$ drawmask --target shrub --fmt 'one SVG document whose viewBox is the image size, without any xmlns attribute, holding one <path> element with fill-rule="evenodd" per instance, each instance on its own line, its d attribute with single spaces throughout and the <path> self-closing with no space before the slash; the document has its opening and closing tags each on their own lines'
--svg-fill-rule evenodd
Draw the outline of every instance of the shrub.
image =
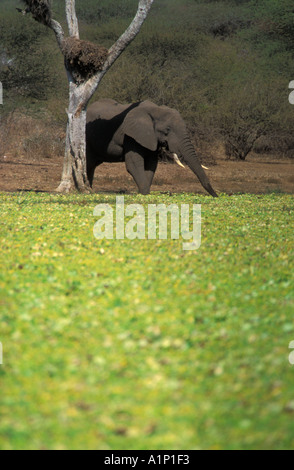
<svg viewBox="0 0 294 470">
<path fill-rule="evenodd" d="M 292 49 L 294 45 L 294 19 L 293 0 L 254 0 L 252 3 L 254 13 L 257 21 L 257 25 L 259 32 L 270 39 L 274 37 L 285 44 L 288 49 Z"/>
<path fill-rule="evenodd" d="M 229 96 L 221 98 L 218 107 L 220 129 L 224 138 L 226 153 L 228 157 L 234 157 L 238 159 L 244 160 L 253 148 L 257 140 L 263 135 L 268 135 L 277 134 L 285 135 L 294 123 L 294 116 L 285 98 L 284 106 L 282 102 L 284 81 L 276 81 L 272 83 L 272 88 L 267 88 L 261 78 L 255 78 L 254 80 L 232 90 Z"/>
<path fill-rule="evenodd" d="M 1 117 L 0 124 L 0 156 L 10 154 L 17 158 L 22 157 L 27 157 L 38 160 L 41 157 L 50 158 L 63 155 L 64 152 L 65 136 L 63 129 L 59 125 L 54 122 L 50 116 L 42 115 L 38 117 L 29 116 L 20 111 L 15 111 Z"/>
</svg>

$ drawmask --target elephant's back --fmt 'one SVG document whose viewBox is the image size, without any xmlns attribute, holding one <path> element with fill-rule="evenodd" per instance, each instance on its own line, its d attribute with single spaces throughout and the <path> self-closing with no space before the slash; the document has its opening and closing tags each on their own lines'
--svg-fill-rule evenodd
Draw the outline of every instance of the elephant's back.
<svg viewBox="0 0 294 470">
<path fill-rule="evenodd" d="M 125 111 L 129 106 L 128 104 L 124 105 L 121 104 L 112 99 L 102 99 L 94 103 L 89 106 L 87 112 L 87 123 L 95 121 L 98 119 L 108 120 L 112 119 L 116 116 Z"/>
</svg>

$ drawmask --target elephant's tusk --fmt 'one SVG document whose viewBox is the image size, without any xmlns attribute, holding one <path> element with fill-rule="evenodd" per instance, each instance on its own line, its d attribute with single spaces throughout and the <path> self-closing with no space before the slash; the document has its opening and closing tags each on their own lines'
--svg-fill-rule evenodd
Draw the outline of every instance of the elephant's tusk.
<svg viewBox="0 0 294 470">
<path fill-rule="evenodd" d="M 209 168 L 203 165 L 201 165 L 203 169 L 208 170 L 209 170 Z"/>
<path fill-rule="evenodd" d="M 177 154 L 176 153 L 172 154 L 172 155 L 175 161 L 180 167 L 185 168 L 185 166 L 181 163 Z"/>
</svg>

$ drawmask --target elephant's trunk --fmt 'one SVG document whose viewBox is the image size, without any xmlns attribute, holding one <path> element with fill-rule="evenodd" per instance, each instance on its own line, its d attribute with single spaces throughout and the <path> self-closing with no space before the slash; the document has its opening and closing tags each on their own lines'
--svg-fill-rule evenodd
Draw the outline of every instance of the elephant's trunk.
<svg viewBox="0 0 294 470">
<path fill-rule="evenodd" d="M 182 143 L 181 147 L 181 151 L 182 159 L 190 168 L 196 175 L 202 185 L 211 196 L 218 197 L 211 185 L 208 178 L 205 173 L 199 161 L 197 156 L 193 145 L 189 137 L 186 137 Z"/>
</svg>

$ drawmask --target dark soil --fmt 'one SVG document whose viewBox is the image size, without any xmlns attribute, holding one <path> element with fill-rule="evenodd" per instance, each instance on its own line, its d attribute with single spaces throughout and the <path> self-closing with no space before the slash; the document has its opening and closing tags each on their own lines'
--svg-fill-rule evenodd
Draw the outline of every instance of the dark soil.
<svg viewBox="0 0 294 470">
<path fill-rule="evenodd" d="M 206 171 L 214 188 L 218 191 L 230 194 L 241 192 L 260 194 L 275 191 L 294 193 L 294 159 L 277 159 L 267 156 L 251 155 L 246 162 L 231 161 L 223 159 L 216 160 L 216 165 L 212 166 Z M 0 158 L 0 191 L 37 191 L 54 192 L 60 181 L 63 159 L 59 157 L 55 158 L 41 158 L 29 160 L 22 157 L 15 157 L 8 155 Z M 172 164 L 160 163 L 152 187 L 152 191 L 170 192 L 174 193 L 185 192 L 206 193 L 193 173 L 188 169 L 184 169 Z M 137 193 L 137 188 L 132 178 L 127 172 L 123 163 L 106 163 L 97 168 L 94 183 L 94 192 L 116 192 Z"/>
</svg>

